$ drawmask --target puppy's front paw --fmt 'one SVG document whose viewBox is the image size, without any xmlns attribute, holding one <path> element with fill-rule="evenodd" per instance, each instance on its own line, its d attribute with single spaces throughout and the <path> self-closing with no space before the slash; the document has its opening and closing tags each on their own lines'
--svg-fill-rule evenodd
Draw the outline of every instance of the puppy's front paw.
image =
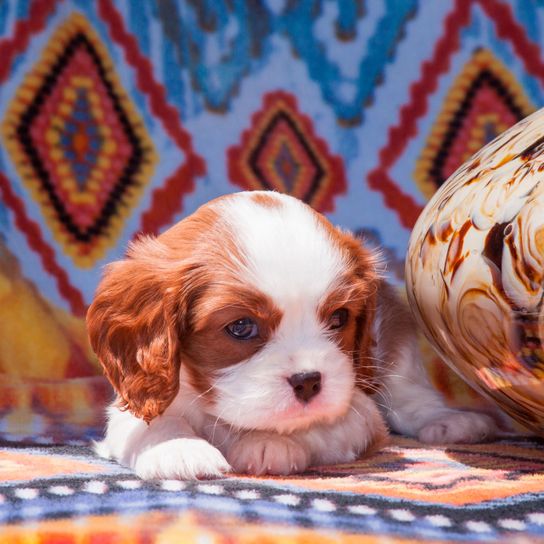
<svg viewBox="0 0 544 544">
<path fill-rule="evenodd" d="M 464 443 L 477 443 L 492 439 L 495 435 L 497 431 L 496 424 L 492 418 L 484 414 L 472 412 L 451 411 L 444 414 L 427 424 L 419 431 L 418 436 L 419 440 L 424 443 L 433 444 Z"/>
<path fill-rule="evenodd" d="M 266 433 L 247 433 L 232 445 L 227 454 L 227 458 L 236 472 L 257 475 L 269 474 L 274 475 L 287 475 L 305 470 L 309 463 L 309 455 L 303 446 L 290 437 Z"/>
<path fill-rule="evenodd" d="M 205 440 L 196 438 L 179 438 L 166 441 L 153 446 L 139 454 L 133 467 L 137 475 L 143 479 L 175 479 L 192 480 L 201 478 L 218 477 L 231 470 L 229 465 L 219 450 L 214 447 Z"/>
</svg>

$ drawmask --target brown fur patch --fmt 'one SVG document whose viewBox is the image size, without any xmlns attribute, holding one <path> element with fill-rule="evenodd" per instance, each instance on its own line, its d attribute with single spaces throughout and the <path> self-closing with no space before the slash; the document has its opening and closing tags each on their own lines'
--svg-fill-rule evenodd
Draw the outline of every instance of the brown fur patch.
<svg viewBox="0 0 544 544">
<path fill-rule="evenodd" d="M 265 208 L 282 208 L 282 202 L 277 198 L 273 192 L 256 192 L 251 195 L 251 200 L 255 203 Z"/>
<path fill-rule="evenodd" d="M 365 285 L 360 285 L 360 281 L 355 277 L 349 279 L 345 278 L 345 284 L 332 290 L 325 300 L 319 306 L 318 313 L 320 321 L 326 326 L 329 324 L 332 314 L 337 310 L 342 308 L 348 311 L 348 318 L 346 324 L 341 328 L 331 330 L 331 334 L 336 338 L 342 350 L 347 353 L 353 354 L 356 347 L 356 337 L 357 319 L 360 314 L 365 308 L 367 296 Z"/>
</svg>

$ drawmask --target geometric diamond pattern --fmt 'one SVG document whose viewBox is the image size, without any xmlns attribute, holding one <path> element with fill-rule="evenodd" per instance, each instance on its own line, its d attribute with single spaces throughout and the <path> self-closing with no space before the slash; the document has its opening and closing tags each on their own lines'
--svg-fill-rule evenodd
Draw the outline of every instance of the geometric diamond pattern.
<svg viewBox="0 0 544 544">
<path fill-rule="evenodd" d="M 270 120 L 250 156 L 249 165 L 251 169 L 264 185 L 289 193 L 296 190 L 307 193 L 318 186 L 324 174 L 316 157 L 299 132 L 294 122 L 285 111 L 279 110 Z"/>
<path fill-rule="evenodd" d="M 326 142 L 315 134 L 311 120 L 306 116 L 299 112 L 295 96 L 282 91 L 267 93 L 264 98 L 262 110 L 253 115 L 251 128 L 243 132 L 241 145 L 231 147 L 228 151 L 229 178 L 244 189 L 255 190 L 273 190 L 292 195 L 306 202 L 319 211 L 332 211 L 334 207 L 333 200 L 336 195 L 345 191 L 347 186 L 342 159 L 329 152 Z"/>
<path fill-rule="evenodd" d="M 25 185 L 39 205 L 48 225 L 66 253 L 81 267 L 91 266 L 116 240 L 116 235 L 149 178 L 155 161 L 153 146 L 125 92 L 118 81 L 106 51 L 84 17 L 75 13 L 57 29 L 42 55 L 17 92 L 6 114 L 3 124 L 4 141 Z"/>
<path fill-rule="evenodd" d="M 490 30 L 495 33 L 504 49 L 505 45 L 514 52 L 516 62 L 522 65 L 525 73 L 533 79 L 533 85 L 544 86 L 544 65 L 539 48 L 518 20 L 509 4 L 498 0 L 456 0 L 444 19 L 441 33 L 435 43 L 431 55 L 423 57 L 417 79 L 406 83 L 409 90 L 408 99 L 398 107 L 397 121 L 387 127 L 387 139 L 378 152 L 378 165 L 367 174 L 365 182 L 371 190 L 380 192 L 386 206 L 398 215 L 399 225 L 410 231 L 424 207 L 402 186 L 407 178 L 401 179 L 394 170 L 398 162 L 409 153 L 409 147 L 419 135 L 418 125 L 429 111 L 429 105 L 439 87 L 440 79 L 452 69 L 452 60 L 465 40 L 464 31 L 477 17 L 479 25 L 488 25 L 478 30 L 480 35 Z M 486 129 L 490 136 L 501 127 L 510 114 L 515 119 L 518 115 L 517 109 L 522 111 L 533 109 L 512 84 L 513 76 L 506 73 L 494 62 L 482 56 L 479 60 L 491 65 L 491 70 L 486 74 L 482 74 L 477 86 L 486 87 L 493 86 L 500 99 L 494 98 L 490 101 L 500 105 L 499 116 L 479 116 L 480 120 L 471 125 L 476 132 L 471 135 L 472 141 L 485 141 Z M 454 154 L 450 165 L 444 164 L 444 154 L 438 157 L 435 164 L 431 167 L 433 149 L 427 154 L 423 151 L 416 171 L 417 183 L 425 196 L 430 195 L 443 180 L 444 175 L 452 168 L 454 162 L 464 156 L 463 152 Z M 501 96 L 501 86 L 507 90 L 507 95 L 515 97 L 509 105 L 507 96 Z M 535 8 L 527 6 L 528 14 Z M 474 102 L 475 95 L 467 98 Z M 493 39 L 485 36 L 487 43 Z M 458 136 L 456 125 L 454 136 Z"/>
</svg>

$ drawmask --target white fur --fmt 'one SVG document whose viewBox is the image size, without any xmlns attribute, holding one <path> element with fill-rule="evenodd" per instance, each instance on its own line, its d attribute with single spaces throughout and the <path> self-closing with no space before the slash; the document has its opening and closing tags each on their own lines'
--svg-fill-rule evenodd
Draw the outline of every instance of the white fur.
<svg viewBox="0 0 544 544">
<path fill-rule="evenodd" d="M 227 457 L 236 471 L 258 474 L 271 474 L 284 475 L 302 471 L 310 465 L 317 465 L 343 463 L 353 461 L 366 451 L 381 430 L 381 418 L 374 403 L 360 391 L 355 391 L 350 408 L 345 415 L 329 423 L 316 423 L 306 430 L 294 432 L 286 435 L 275 432 L 252 431 L 244 434 L 233 442 L 227 453 Z"/>
<path fill-rule="evenodd" d="M 311 465 L 350 462 L 360 456 L 383 432 L 383 422 L 375 404 L 380 405 L 392 429 L 428 442 L 471 442 L 493 434 L 495 425 L 488 416 L 451 410 L 430 386 L 420 365 L 412 317 L 387 284 L 382 284 L 374 330 L 377 347 L 372 358 L 381 388 L 373 400 L 356 388 L 352 360 L 330 339 L 316 315 L 317 306 L 346 266 L 345 257 L 308 208 L 294 198 L 275 194 L 282 206 L 264 209 L 251 200 L 249 194 L 242 194 L 215 203 L 225 224 L 236 233 L 238 246 L 247 265 L 240 264 L 240 274 L 248 284 L 269 295 L 283 313 L 281 323 L 264 348 L 251 358 L 223 370 L 213 378 L 215 402 L 208 405 L 192 390 L 182 366 L 180 392 L 164 413 L 148 425 L 131 414 L 111 406 L 105 439 L 96 446 L 97 453 L 131 467 L 141 478 L 176 478 L 187 479 L 218 476 L 234 468 L 238 472 L 285 474 L 300 471 Z M 322 375 L 322 390 L 309 404 L 301 404 L 286 380 L 291 374 L 318 370 Z"/>
<path fill-rule="evenodd" d="M 298 313 L 313 312 L 317 302 L 331 284 L 345 268 L 344 256 L 334 244 L 309 207 L 300 201 L 290 196 L 277 193 L 272 194 L 282 206 L 265 209 L 251 200 L 252 193 L 238 193 L 236 197 L 220 201 L 216 204 L 229 228 L 236 233 L 239 248 L 246 258 L 247 266 L 243 271 L 245 279 L 264 293 L 271 296 L 277 306 L 283 310 L 294 309 L 295 304 L 299 304 Z M 290 313 L 288 319 L 296 319 L 298 315 Z"/>
</svg>

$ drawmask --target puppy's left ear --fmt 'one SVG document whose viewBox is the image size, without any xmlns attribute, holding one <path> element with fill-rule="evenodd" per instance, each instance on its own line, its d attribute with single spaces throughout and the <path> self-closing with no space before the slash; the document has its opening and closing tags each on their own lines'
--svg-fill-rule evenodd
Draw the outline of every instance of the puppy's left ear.
<svg viewBox="0 0 544 544">
<path fill-rule="evenodd" d="M 147 422 L 164 412 L 178 392 L 184 317 L 186 313 L 183 282 L 186 278 L 181 265 L 174 268 L 167 261 L 168 252 L 156 239 L 146 238 L 133 243 L 126 259 L 109 265 L 98 287 L 95 298 L 87 313 L 87 326 L 91 344 L 101 363 L 107 376 L 119 395 L 120 409 L 127 409 Z"/>
</svg>

